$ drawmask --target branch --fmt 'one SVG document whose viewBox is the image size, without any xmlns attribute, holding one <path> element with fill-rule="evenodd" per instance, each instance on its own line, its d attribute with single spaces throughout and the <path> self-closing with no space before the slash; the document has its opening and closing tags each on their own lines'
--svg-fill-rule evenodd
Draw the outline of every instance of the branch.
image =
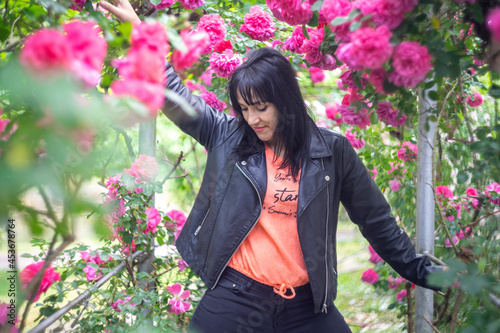
<svg viewBox="0 0 500 333">
<path fill-rule="evenodd" d="M 48 215 L 56 224 L 60 222 L 59 221 L 53 209 L 49 199 L 45 191 L 41 185 L 37 185 L 38 190 L 40 194 L 42 197 L 47 209 L 47 213 Z"/>
<path fill-rule="evenodd" d="M 432 262 L 438 265 L 445 266 L 447 265 L 442 261 L 428 252 L 429 251 L 424 251 L 423 254 L 429 258 Z"/>
<path fill-rule="evenodd" d="M 449 333 L 453 333 L 455 328 L 457 317 L 458 312 L 460 307 L 461 300 L 463 295 L 463 291 L 460 289 L 456 300 L 454 310 L 452 316 Z"/>
<path fill-rule="evenodd" d="M 114 148 L 112 152 L 107 160 L 103 165 L 102 169 L 101 182 L 102 183 L 104 184 L 106 169 L 109 164 L 111 161 L 115 152 L 116 152 L 116 147 L 118 146 L 119 138 L 120 134 L 118 132 L 115 139 Z"/>
<path fill-rule="evenodd" d="M 411 284 L 410 282 L 406 282 L 405 286 L 407 291 L 407 307 L 408 327 L 408 333 L 413 333 L 413 318 L 412 320 L 413 312 L 412 307 L 411 288 Z"/>
<path fill-rule="evenodd" d="M 441 333 L 424 315 L 423 317 L 424 319 L 429 325 L 433 330 L 434 332 Z"/>
<path fill-rule="evenodd" d="M 55 242 L 55 236 L 52 242 L 48 253 L 43 266 L 33 279 L 28 285 L 26 289 L 27 296 L 29 294 L 29 299 L 24 311 L 21 323 L 19 327 L 19 331 L 22 332 L 26 323 L 26 319 L 30 309 L 32 303 L 33 303 L 36 296 L 36 292 L 39 288 L 44 275 L 46 270 L 51 264 L 54 260 L 68 245 L 74 241 L 75 237 L 72 235 L 65 238 L 59 247 L 54 250 L 52 248 Z"/>
<path fill-rule="evenodd" d="M 128 150 L 129 156 L 130 156 L 132 160 L 133 160 L 137 159 L 132 146 L 132 140 L 123 129 L 118 127 L 114 127 L 115 131 L 122 135 L 124 139 Z"/>
<path fill-rule="evenodd" d="M 495 210 L 497 211 L 489 212 L 485 215 L 478 219 L 465 226 L 466 227 L 472 227 L 479 223 L 479 222 L 487 217 L 498 214 L 500 214 L 500 210 Z"/>
<path fill-rule="evenodd" d="M 448 228 L 444 219 L 443 213 L 436 194 L 434 190 L 434 188 L 432 188 L 433 190 L 435 202 L 437 205 L 439 213 L 440 219 L 439 217 L 439 221 L 444 228 L 448 238 L 449 239 L 451 244 L 455 251 L 455 253 L 458 257 L 460 253 L 460 252 L 457 247 L 453 240 L 452 236 Z M 429 183 L 428 185 L 432 187 Z"/>
</svg>

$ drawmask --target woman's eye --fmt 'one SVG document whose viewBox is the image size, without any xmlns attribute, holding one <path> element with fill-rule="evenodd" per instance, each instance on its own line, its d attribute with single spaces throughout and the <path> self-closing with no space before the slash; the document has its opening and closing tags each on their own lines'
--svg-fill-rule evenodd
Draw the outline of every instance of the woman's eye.
<svg viewBox="0 0 500 333">
<path fill-rule="evenodd" d="M 257 110 L 262 112 L 266 110 L 267 108 L 267 106 L 262 107 L 264 108 L 257 108 Z"/>
<path fill-rule="evenodd" d="M 248 111 L 248 109 L 243 109 L 242 107 L 241 111 L 244 112 Z"/>
</svg>

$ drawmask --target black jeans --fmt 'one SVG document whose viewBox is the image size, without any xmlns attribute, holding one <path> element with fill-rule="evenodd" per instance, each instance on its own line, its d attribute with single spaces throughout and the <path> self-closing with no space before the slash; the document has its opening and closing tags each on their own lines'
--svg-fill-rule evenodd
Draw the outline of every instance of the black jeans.
<svg viewBox="0 0 500 333">
<path fill-rule="evenodd" d="M 227 267 L 214 290 L 207 291 L 195 310 L 188 331 L 194 333 L 265 333 L 269 332 L 296 333 L 324 333 L 328 332 L 337 333 L 352 333 L 342 316 L 333 304 L 328 307 L 328 313 L 314 313 L 312 292 L 309 284 L 295 288 L 296 296 L 292 299 L 286 299 L 276 294 L 271 286 L 262 284 L 229 267 Z"/>
</svg>

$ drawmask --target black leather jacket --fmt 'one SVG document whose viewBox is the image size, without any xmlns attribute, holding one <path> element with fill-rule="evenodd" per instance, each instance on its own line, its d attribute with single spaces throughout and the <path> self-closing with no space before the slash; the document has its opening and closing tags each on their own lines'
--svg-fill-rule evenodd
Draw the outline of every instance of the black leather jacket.
<svg viewBox="0 0 500 333">
<path fill-rule="evenodd" d="M 407 234 L 401 230 L 391 215 L 391 208 L 347 139 L 339 134 L 327 129 L 318 127 L 311 122 L 311 135 L 309 158 L 303 161 L 299 190 L 297 217 L 298 234 L 314 298 L 315 312 L 326 311 L 336 298 L 337 288 L 337 274 L 336 235 L 340 201 L 344 206 L 352 221 L 358 225 L 362 233 L 378 254 L 402 276 L 418 285 L 427 287 L 426 276 L 435 269 L 427 258 L 417 254 Z M 183 258 L 208 287 L 213 289 L 234 253 L 252 229 L 260 217 L 267 184 L 266 163 L 264 150 L 243 161 L 237 161 L 232 154 L 234 147 L 242 140 L 243 132 L 237 119 L 212 109 L 199 97 L 191 94 L 168 64 L 167 69 L 168 80 L 167 87 L 183 97 L 196 111 L 197 117 L 189 117 L 171 100 L 166 102 L 164 112 L 183 131 L 193 137 L 206 148 L 208 155 L 205 172 L 200 190 L 184 227 L 178 238 L 176 245 Z"/>
</svg>

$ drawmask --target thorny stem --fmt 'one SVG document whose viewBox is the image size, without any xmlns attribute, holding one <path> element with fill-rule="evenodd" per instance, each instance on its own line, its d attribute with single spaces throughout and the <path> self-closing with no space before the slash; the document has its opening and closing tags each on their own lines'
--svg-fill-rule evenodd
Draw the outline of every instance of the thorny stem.
<svg viewBox="0 0 500 333">
<path fill-rule="evenodd" d="M 455 328 L 457 317 L 458 312 L 460 308 L 460 305 L 463 294 L 463 292 L 461 289 L 458 291 L 458 295 L 456 299 L 454 310 L 452 316 L 449 333 L 453 333 Z"/>
<path fill-rule="evenodd" d="M 407 291 L 407 297 L 406 295 L 407 301 L 407 308 L 408 326 L 408 333 L 413 333 L 413 313 L 412 306 L 411 287 L 411 283 L 407 281 L 405 286 Z"/>
<path fill-rule="evenodd" d="M 436 201 L 439 213 L 439 217 L 440 215 L 439 221 L 444 228 L 448 238 L 455 251 L 455 254 L 458 256 L 460 252 L 457 247 L 455 243 L 453 241 L 452 236 L 448 228 L 444 219 L 443 213 L 436 194 L 433 188 L 435 203 Z M 427 185 L 431 186 L 430 184 Z"/>
<path fill-rule="evenodd" d="M 433 330 L 434 332 L 441 333 L 425 316 L 424 315 L 423 319 L 424 317 L 424 319 L 429 325 Z"/>
</svg>

